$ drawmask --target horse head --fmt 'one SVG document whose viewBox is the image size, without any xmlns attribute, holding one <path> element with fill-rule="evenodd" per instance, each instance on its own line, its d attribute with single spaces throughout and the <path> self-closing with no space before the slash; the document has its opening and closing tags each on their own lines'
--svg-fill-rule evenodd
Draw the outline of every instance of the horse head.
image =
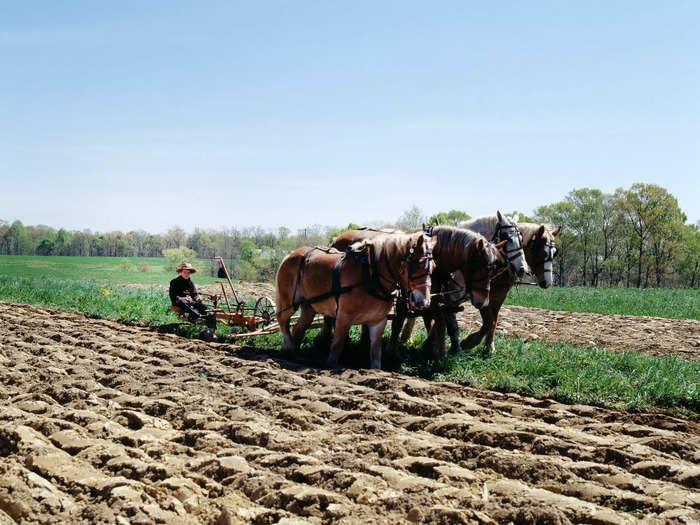
<svg viewBox="0 0 700 525">
<path fill-rule="evenodd" d="M 401 260 L 400 271 L 401 285 L 409 299 L 410 305 L 417 309 L 423 309 L 429 307 L 430 303 L 431 277 L 434 267 L 432 252 L 434 242 L 426 232 L 418 232 L 407 236 L 403 249 L 403 256 Z"/>
<path fill-rule="evenodd" d="M 475 243 L 473 251 L 468 260 L 467 266 L 463 271 L 465 278 L 465 283 L 466 291 L 470 294 L 472 305 L 478 309 L 486 308 L 489 304 L 490 282 L 497 272 L 497 268 L 499 264 L 505 264 L 505 259 L 502 250 L 508 241 L 502 241 L 497 244 L 489 242 L 481 236 Z"/>
<path fill-rule="evenodd" d="M 506 241 L 503 251 L 510 271 L 520 279 L 527 273 L 531 272 L 524 253 L 522 236 L 517 226 L 517 215 L 512 218 L 502 216 L 501 212 L 497 210 L 497 216 L 498 220 L 494 240 L 495 243 Z"/>
<path fill-rule="evenodd" d="M 538 283 L 541 288 L 548 288 L 553 284 L 552 271 L 552 264 L 558 253 L 555 243 L 555 237 L 561 232 L 561 225 L 551 232 L 544 224 L 537 226 L 534 233 L 526 243 L 525 248 L 525 254 L 529 264 L 537 279 Z"/>
</svg>

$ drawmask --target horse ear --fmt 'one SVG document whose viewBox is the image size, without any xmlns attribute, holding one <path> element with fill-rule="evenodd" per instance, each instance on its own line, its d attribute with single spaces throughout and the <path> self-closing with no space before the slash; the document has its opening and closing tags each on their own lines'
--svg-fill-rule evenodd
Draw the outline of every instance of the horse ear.
<svg viewBox="0 0 700 525">
<path fill-rule="evenodd" d="M 505 246 L 507 244 L 508 240 L 509 239 L 507 239 L 495 244 L 495 247 L 499 250 Z"/>
<path fill-rule="evenodd" d="M 498 221 L 499 223 L 503 222 L 503 218 L 501 212 L 499 211 L 497 211 L 497 215 Z"/>
<path fill-rule="evenodd" d="M 512 222 L 517 223 L 519 218 L 519 214 L 515 213 L 517 214 L 514 214 L 512 218 Z"/>
<path fill-rule="evenodd" d="M 418 238 L 416 245 L 417 248 L 421 248 L 423 244 L 424 240 L 424 235 L 421 234 Z"/>
<path fill-rule="evenodd" d="M 483 238 L 479 238 L 477 242 L 476 247 L 478 251 L 484 251 L 484 245 Z"/>
<path fill-rule="evenodd" d="M 536 236 L 538 238 L 542 237 L 545 231 L 545 226 L 543 225 L 541 225 L 537 231 Z"/>
<path fill-rule="evenodd" d="M 561 231 L 561 226 L 560 224 L 553 232 L 552 230 L 552 235 L 555 236 L 559 235 L 559 234 Z"/>
</svg>

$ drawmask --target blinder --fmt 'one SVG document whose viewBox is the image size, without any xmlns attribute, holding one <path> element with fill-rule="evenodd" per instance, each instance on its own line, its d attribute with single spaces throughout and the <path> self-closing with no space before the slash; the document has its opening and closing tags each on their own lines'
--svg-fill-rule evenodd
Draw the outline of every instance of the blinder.
<svg viewBox="0 0 700 525">
<path fill-rule="evenodd" d="M 510 254 L 514 254 L 523 250 L 522 235 L 516 226 L 512 224 L 506 224 L 504 225 L 499 223 L 496 228 L 496 232 L 492 240 L 494 244 L 505 240 L 508 241 L 504 250 L 507 261 L 510 262 L 518 258 L 518 255 L 508 255 Z M 514 243 L 514 247 L 508 249 L 508 246 L 511 242 Z M 500 232 L 506 232 L 505 236 Z"/>
</svg>

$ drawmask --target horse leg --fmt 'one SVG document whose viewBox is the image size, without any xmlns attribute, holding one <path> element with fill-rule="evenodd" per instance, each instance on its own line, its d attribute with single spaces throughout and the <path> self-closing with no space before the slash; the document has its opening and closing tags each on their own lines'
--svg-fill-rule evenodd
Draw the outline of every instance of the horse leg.
<svg viewBox="0 0 700 525">
<path fill-rule="evenodd" d="M 334 318 L 325 316 L 323 318 L 323 323 L 322 327 L 317 336 L 315 341 L 318 346 L 324 346 L 328 344 L 331 340 L 334 322 Z"/>
<path fill-rule="evenodd" d="M 361 335 L 359 343 L 359 349 L 363 349 L 370 346 L 370 335 L 368 326 L 365 325 L 361 325 Z"/>
<path fill-rule="evenodd" d="M 469 334 L 466 338 L 461 341 L 460 345 L 462 349 L 471 349 L 477 346 L 481 341 L 488 330 L 490 319 L 489 308 L 487 307 L 479 310 L 482 320 L 482 327 L 476 332 Z"/>
<path fill-rule="evenodd" d="M 499 312 L 502 305 L 502 301 L 491 301 L 487 308 L 489 311 L 489 321 L 490 321 L 484 342 L 483 354 L 489 355 L 496 350 L 493 341 L 498 319 Z"/>
<path fill-rule="evenodd" d="M 295 311 L 290 308 L 278 309 L 277 318 L 281 332 L 283 336 L 283 343 L 281 349 L 283 353 L 293 352 L 297 349 L 290 334 L 290 320 Z"/>
<path fill-rule="evenodd" d="M 336 318 L 335 329 L 327 363 L 330 368 L 337 368 L 345 343 L 345 341 L 352 323 L 351 320 L 341 316 Z"/>
<path fill-rule="evenodd" d="M 304 334 L 313 321 L 316 312 L 310 305 L 304 305 L 301 309 L 301 313 L 293 332 L 292 339 L 296 349 L 299 347 L 303 339 Z"/>
<path fill-rule="evenodd" d="M 459 328 L 458 326 L 456 312 L 450 311 L 445 313 L 446 324 L 447 326 L 447 330 L 451 343 L 450 349 L 450 353 L 454 353 L 459 351 L 460 347 L 459 342 Z"/>
<path fill-rule="evenodd" d="M 399 351 L 399 336 L 403 325 L 406 320 L 406 312 L 405 307 L 401 306 L 402 301 L 399 301 L 395 309 L 394 317 L 391 324 L 391 334 L 389 344 L 387 350 L 388 355 L 398 356 Z M 406 342 L 402 340 L 402 342 Z"/>
<path fill-rule="evenodd" d="M 409 318 L 405 319 L 401 333 L 400 340 L 401 343 L 405 344 L 410 341 L 415 325 L 416 319 L 414 316 Z M 392 333 L 393 331 L 393 323 L 396 321 L 392 321 Z"/>
<path fill-rule="evenodd" d="M 435 333 L 433 329 L 434 324 L 433 321 L 435 316 L 439 314 L 438 306 L 431 306 L 429 310 L 425 311 L 421 314 L 426 332 L 426 339 L 424 343 L 423 348 L 425 350 L 432 347 L 434 343 Z M 415 323 L 415 317 L 414 320 Z"/>
<path fill-rule="evenodd" d="M 438 310 L 433 317 L 433 322 L 426 343 L 428 347 L 432 346 L 432 354 L 435 359 L 442 359 L 445 355 L 445 344 L 446 322 L 444 312 Z"/>
<path fill-rule="evenodd" d="M 382 321 L 370 326 L 368 330 L 371 339 L 370 356 L 370 368 L 375 369 L 381 369 L 382 347 L 382 336 L 388 319 L 383 319 Z"/>
</svg>

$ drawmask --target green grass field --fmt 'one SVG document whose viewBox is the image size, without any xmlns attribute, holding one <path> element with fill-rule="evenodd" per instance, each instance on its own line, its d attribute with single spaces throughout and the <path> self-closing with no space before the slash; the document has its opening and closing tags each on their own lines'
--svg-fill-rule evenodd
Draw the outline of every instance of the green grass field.
<svg viewBox="0 0 700 525">
<path fill-rule="evenodd" d="M 178 274 L 165 270 L 165 258 L 139 258 L 93 257 L 13 256 L 0 255 L 0 277 L 47 278 L 54 278 L 76 280 L 91 280 L 109 285 L 130 284 L 157 284 L 166 285 Z M 207 259 L 191 261 L 199 271 L 196 275 L 196 284 L 206 284 L 217 282 L 217 278 L 209 277 L 210 261 Z M 142 271 L 140 268 L 144 263 L 149 271 Z"/>
<path fill-rule="evenodd" d="M 568 403 L 582 403 L 635 410 L 665 409 L 694 418 L 700 417 L 700 361 L 690 361 L 671 357 L 661 358 L 629 352 L 617 353 L 595 348 L 579 348 L 564 344 L 550 345 L 538 341 L 526 342 L 515 339 L 496 338 L 497 352 L 487 357 L 463 351 L 438 363 L 426 358 L 419 349 L 426 332 L 421 331 L 414 336 L 414 344 L 403 349 L 404 359 L 388 366 L 399 372 L 436 380 L 445 380 L 507 392 L 516 392 L 537 397 L 549 397 Z M 94 258 L 1 256 L 0 261 L 0 300 L 37 305 L 130 323 L 156 326 L 169 325 L 177 321 L 169 306 L 167 295 L 160 290 L 119 286 L 128 283 L 165 285 L 175 274 L 164 271 L 164 259 L 130 259 L 128 266 L 122 259 Z M 624 290 L 573 288 L 541 290 L 530 287 L 520 287 L 512 292 L 509 304 L 578 311 L 594 311 L 698 319 L 698 290 Z M 301 359 L 308 359 L 313 366 L 323 366 L 324 349 L 316 347 L 312 341 L 316 331 L 309 331 L 302 346 Z M 277 334 L 249 339 L 250 344 L 274 355 L 281 348 L 281 334 Z M 367 366 L 367 351 L 357 349 L 358 330 L 353 329 L 354 341 L 345 353 L 351 366 Z M 196 275 L 197 285 L 218 281 L 208 276 L 208 261 L 200 261 L 202 271 Z M 150 272 L 137 271 L 139 262 L 148 262 Z M 200 329 L 186 328 L 180 334 L 194 336 Z M 218 334 L 226 335 L 225 327 Z"/>
<path fill-rule="evenodd" d="M 506 304 L 564 311 L 663 317 L 668 318 L 683 318 L 700 320 L 700 288 L 690 289 L 660 289 L 567 287 L 554 287 L 546 290 L 531 286 L 518 286 L 510 291 Z"/>
</svg>

